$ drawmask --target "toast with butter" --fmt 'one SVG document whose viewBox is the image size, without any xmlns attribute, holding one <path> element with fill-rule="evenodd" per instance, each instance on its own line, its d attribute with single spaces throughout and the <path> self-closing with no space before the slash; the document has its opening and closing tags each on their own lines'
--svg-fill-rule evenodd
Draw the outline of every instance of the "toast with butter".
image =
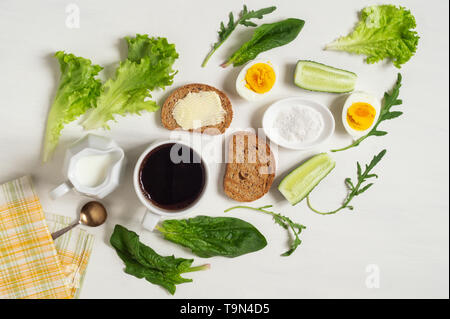
<svg viewBox="0 0 450 319">
<path fill-rule="evenodd" d="M 181 129 L 182 130 L 199 132 L 212 135 L 223 134 L 230 125 L 233 117 L 233 112 L 231 102 L 225 93 L 211 86 L 204 84 L 195 83 L 183 86 L 175 90 L 166 100 L 163 105 L 161 112 L 161 116 L 162 124 L 169 130 Z"/>
<path fill-rule="evenodd" d="M 268 144 L 253 133 L 247 132 L 237 132 L 231 136 L 228 149 L 227 164 L 223 182 L 224 190 L 225 194 L 232 199 L 241 202 L 250 202 L 260 198 L 268 192 L 275 178 L 275 158 Z"/>
</svg>

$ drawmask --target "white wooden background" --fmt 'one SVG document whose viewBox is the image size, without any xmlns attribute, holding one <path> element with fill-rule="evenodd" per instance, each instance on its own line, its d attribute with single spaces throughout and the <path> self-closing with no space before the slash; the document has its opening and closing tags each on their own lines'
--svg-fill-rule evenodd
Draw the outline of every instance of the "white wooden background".
<svg viewBox="0 0 450 319">
<path fill-rule="evenodd" d="M 246 2 L 251 10 L 275 4 L 278 9 L 263 21 L 271 22 L 290 17 L 303 18 L 307 23 L 298 38 L 290 44 L 265 53 L 264 57 L 279 65 L 279 85 L 272 98 L 256 103 L 245 102 L 237 96 L 233 85 L 240 68 L 221 69 L 218 65 L 251 34 L 251 30 L 241 27 L 213 57 L 205 69 L 199 66 L 213 42 L 220 22 L 226 19 L 229 11 L 239 12 L 243 2 L 238 0 L 216 1 L 207 0 L 181 1 L 129 0 L 125 1 L 51 0 L 35 1 L 1 0 L 0 9 L 0 183 L 25 174 L 31 174 L 45 210 L 74 217 L 79 206 L 88 199 L 72 194 L 55 201 L 49 200 L 48 191 L 63 179 L 60 170 L 65 147 L 84 134 L 75 123 L 66 127 L 54 159 L 43 166 L 40 162 L 41 145 L 47 113 L 53 98 L 59 75 L 57 62 L 52 56 L 56 50 L 64 50 L 88 58 L 106 67 L 104 77 L 112 74 L 118 61 L 126 56 L 126 44 L 122 37 L 142 33 L 165 37 L 176 44 L 180 57 L 175 66 L 178 71 L 173 88 L 189 82 L 204 82 L 224 90 L 232 100 L 235 114 L 231 129 L 261 126 L 261 117 L 267 106 L 280 98 L 292 96 L 314 99 L 330 107 L 336 118 L 336 133 L 327 144 L 309 151 L 279 150 L 278 175 L 271 192 L 253 205 L 274 204 L 276 210 L 309 227 L 302 235 L 303 243 L 291 258 L 279 257 L 280 253 L 287 249 L 286 233 L 267 216 L 248 211 L 235 211 L 232 215 L 249 221 L 261 230 L 268 239 L 268 245 L 264 250 L 234 259 L 214 258 L 206 260 L 213 265 L 209 271 L 187 274 L 195 282 L 178 286 L 176 298 L 214 298 L 218 297 L 273 298 L 355 297 L 360 298 L 428 297 L 448 297 L 449 279 L 448 157 L 449 115 L 448 65 L 449 51 L 449 2 L 444 0 L 386 1 L 410 7 L 417 20 L 417 29 L 421 37 L 417 53 L 401 70 L 404 80 L 400 95 L 404 103 L 399 108 L 405 115 L 381 126 L 390 133 L 386 136 L 369 138 L 357 148 L 333 155 L 337 162 L 336 170 L 311 194 L 317 206 L 324 209 L 336 207 L 345 196 L 344 177 L 355 177 L 355 161 L 367 162 L 384 147 L 389 152 L 375 170 L 381 176 L 371 190 L 354 200 L 355 211 L 345 211 L 333 216 L 320 216 L 309 211 L 304 202 L 292 208 L 277 191 L 276 185 L 287 172 L 310 155 L 351 142 L 340 121 L 340 112 L 345 96 L 307 92 L 294 86 L 292 80 L 293 67 L 298 59 L 310 59 L 356 72 L 358 77 L 357 89 L 369 91 L 379 97 L 393 86 L 398 70 L 389 63 L 363 64 L 363 57 L 321 50 L 325 45 L 337 37 L 348 33 L 356 23 L 358 10 L 378 1 L 353 0 L 349 1 L 317 0 L 313 1 L 251 0 Z M 172 298 L 162 288 L 125 274 L 122 263 L 108 243 L 114 224 L 119 223 L 138 232 L 142 240 L 160 253 L 190 258 L 190 252 L 164 240 L 157 234 L 144 231 L 139 226 L 144 211 L 133 191 L 131 180 L 132 167 L 139 153 L 153 140 L 170 136 L 160 123 L 159 113 L 122 118 L 107 132 L 98 132 L 112 137 L 125 149 L 130 162 L 125 183 L 104 201 L 109 210 L 109 217 L 105 226 L 90 230 L 97 236 L 81 298 Z M 213 165 L 210 186 L 204 199 L 193 214 L 223 215 L 223 210 L 234 205 L 221 191 L 223 165 Z M 366 288 L 369 265 L 377 265 L 380 277 L 380 288 Z M 65 24 L 72 4 L 80 10 L 80 28 L 70 28 Z M 155 95 L 158 102 L 162 101 L 171 88 Z M 207 261 L 196 257 L 196 265 Z"/>
</svg>

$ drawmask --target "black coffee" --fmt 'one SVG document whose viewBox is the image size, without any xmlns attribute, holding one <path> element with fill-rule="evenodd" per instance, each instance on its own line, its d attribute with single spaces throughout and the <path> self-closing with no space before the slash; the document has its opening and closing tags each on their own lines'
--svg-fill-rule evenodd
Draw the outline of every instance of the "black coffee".
<svg viewBox="0 0 450 319">
<path fill-rule="evenodd" d="M 186 208 L 195 202 L 199 197 L 204 189 L 206 176 L 205 167 L 198 154 L 189 147 L 181 144 L 169 143 L 157 147 L 147 154 L 141 165 L 139 176 L 141 189 L 144 195 L 155 205 L 166 210 L 170 210 L 174 211 Z"/>
</svg>

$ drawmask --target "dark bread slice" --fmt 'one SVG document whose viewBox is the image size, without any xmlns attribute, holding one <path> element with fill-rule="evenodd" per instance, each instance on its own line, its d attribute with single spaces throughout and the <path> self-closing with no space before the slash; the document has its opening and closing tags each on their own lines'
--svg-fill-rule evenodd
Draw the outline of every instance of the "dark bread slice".
<svg viewBox="0 0 450 319">
<path fill-rule="evenodd" d="M 230 125 L 233 117 L 232 105 L 225 93 L 211 86 L 204 84 L 195 83 L 183 86 L 175 90 L 166 100 L 163 105 L 161 112 L 161 117 L 162 123 L 168 130 L 182 129 L 175 120 L 172 115 L 174 107 L 177 101 L 185 97 L 189 93 L 196 93 L 204 91 L 214 91 L 219 95 L 223 109 L 226 111 L 224 121 L 216 125 L 209 125 L 194 130 L 190 129 L 189 131 L 192 131 L 204 133 L 212 135 L 223 134 Z"/>
<path fill-rule="evenodd" d="M 237 201 L 244 202 L 251 202 L 265 195 L 269 190 L 275 177 L 275 158 L 270 149 L 269 145 L 260 139 L 255 134 L 248 132 L 236 132 L 230 139 L 228 151 L 228 159 L 224 179 L 224 191 L 227 196 Z"/>
</svg>

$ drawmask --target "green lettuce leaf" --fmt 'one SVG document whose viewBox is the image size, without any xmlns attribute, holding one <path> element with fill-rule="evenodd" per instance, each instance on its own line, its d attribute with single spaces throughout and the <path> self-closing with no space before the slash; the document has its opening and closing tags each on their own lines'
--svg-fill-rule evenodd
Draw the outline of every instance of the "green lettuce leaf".
<svg viewBox="0 0 450 319">
<path fill-rule="evenodd" d="M 104 85 L 96 107 L 89 112 L 86 117 L 81 123 L 86 130 L 101 128 L 109 129 L 107 122 L 111 120 L 115 120 L 115 115 L 138 114 L 143 111 L 155 112 L 159 107 L 154 100 L 150 100 L 151 96 L 150 91 L 158 88 L 162 89 L 173 83 L 173 78 L 176 73 L 172 68 L 173 64 L 178 57 L 174 44 L 169 44 L 165 38 L 149 38 L 148 35 L 138 35 L 134 38 L 126 38 L 128 45 L 128 56 L 126 60 L 121 62 L 117 70 L 114 78 L 108 80 Z"/>
<path fill-rule="evenodd" d="M 360 20 L 352 33 L 344 37 L 342 37 L 327 45 L 325 49 L 329 50 L 346 51 L 352 53 L 366 55 L 366 62 L 370 64 L 378 62 L 385 59 L 390 59 L 398 69 L 411 58 L 416 51 L 419 39 L 417 32 L 412 30 L 416 27 L 416 22 L 414 17 L 409 10 L 403 7 L 397 7 L 393 5 L 367 6 L 361 13 Z"/>
<path fill-rule="evenodd" d="M 44 163 L 50 158 L 58 143 L 64 125 L 71 122 L 91 108 L 95 107 L 97 97 L 100 95 L 101 87 L 101 81 L 94 77 L 103 69 L 98 65 L 93 65 L 90 60 L 60 51 L 58 51 L 55 55 L 59 62 L 60 66 L 61 74 L 59 86 L 53 103 L 48 116 L 44 142 L 43 159 Z"/>
</svg>

